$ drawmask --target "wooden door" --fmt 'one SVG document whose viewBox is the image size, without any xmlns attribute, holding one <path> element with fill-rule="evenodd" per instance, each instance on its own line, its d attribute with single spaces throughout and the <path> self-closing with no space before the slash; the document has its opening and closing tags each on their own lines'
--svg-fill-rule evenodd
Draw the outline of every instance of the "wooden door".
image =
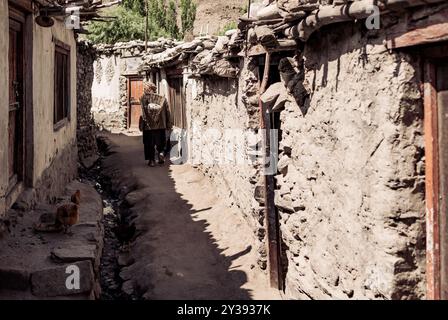
<svg viewBox="0 0 448 320">
<path fill-rule="evenodd" d="M 19 182 L 23 180 L 24 164 L 24 127 L 23 88 L 23 24 L 24 20 L 19 13 L 13 13 L 9 20 L 9 83 L 9 94 L 8 149 L 8 170 L 10 187 L 14 186 Z"/>
<path fill-rule="evenodd" d="M 129 78 L 128 83 L 128 95 L 129 99 L 128 118 L 128 128 L 133 129 L 138 129 L 140 116 L 142 115 L 142 110 L 140 100 L 143 94 L 143 82 L 142 78 Z"/>
<path fill-rule="evenodd" d="M 182 129 L 186 129 L 186 117 L 185 98 L 183 86 L 183 79 L 180 75 L 175 77 L 168 78 L 169 92 L 169 103 L 171 114 L 171 120 L 174 126 Z"/>
</svg>

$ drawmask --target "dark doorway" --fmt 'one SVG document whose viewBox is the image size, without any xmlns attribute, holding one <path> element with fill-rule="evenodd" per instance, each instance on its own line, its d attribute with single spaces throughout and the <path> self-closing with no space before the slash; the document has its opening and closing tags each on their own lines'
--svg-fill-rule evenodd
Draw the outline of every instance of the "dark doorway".
<svg viewBox="0 0 448 320">
<path fill-rule="evenodd" d="M 9 79 L 8 84 L 9 88 L 8 137 L 8 165 L 9 191 L 15 188 L 24 178 L 24 160 L 25 155 L 24 148 L 24 98 L 23 94 L 24 82 L 24 56 L 23 52 L 24 44 L 23 39 L 25 16 L 20 12 L 10 8 L 9 29 L 9 52 L 8 56 L 9 64 Z"/>
<path fill-rule="evenodd" d="M 186 129 L 186 120 L 185 99 L 185 95 L 183 85 L 183 80 L 182 69 L 174 71 L 168 74 L 169 98 L 169 103 L 172 120 L 173 125 L 178 128 Z"/>
</svg>

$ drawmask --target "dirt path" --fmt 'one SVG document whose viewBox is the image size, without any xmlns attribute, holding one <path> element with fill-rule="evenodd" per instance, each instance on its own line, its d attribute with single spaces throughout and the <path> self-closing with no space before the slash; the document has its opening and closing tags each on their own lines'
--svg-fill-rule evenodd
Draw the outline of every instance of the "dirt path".
<svg viewBox="0 0 448 320">
<path fill-rule="evenodd" d="M 112 142 L 114 153 L 107 161 L 108 170 L 115 172 L 116 180 L 123 187 L 123 180 L 134 183 L 137 189 L 125 197 L 132 206 L 131 213 L 137 216 L 134 221 L 140 234 L 130 252 L 135 262 L 122 270 L 121 276 L 125 281 L 123 288 L 136 290 L 147 299 L 279 299 L 278 291 L 269 289 L 267 276 L 256 265 L 256 253 L 253 245 L 254 241 L 252 232 L 241 217 L 241 213 L 227 207 L 215 196 L 215 191 L 209 180 L 189 165 L 149 168 L 143 159 L 141 138 L 121 135 L 110 135 L 106 137 Z"/>
</svg>

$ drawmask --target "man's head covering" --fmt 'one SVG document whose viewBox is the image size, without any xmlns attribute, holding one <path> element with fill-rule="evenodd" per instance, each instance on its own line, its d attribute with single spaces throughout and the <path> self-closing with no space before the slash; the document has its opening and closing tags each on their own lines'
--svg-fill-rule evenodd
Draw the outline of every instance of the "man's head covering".
<svg viewBox="0 0 448 320">
<path fill-rule="evenodd" d="M 144 81 L 143 84 L 143 89 L 145 94 L 148 94 L 155 93 L 157 89 L 156 85 L 153 82 L 149 81 Z"/>
</svg>

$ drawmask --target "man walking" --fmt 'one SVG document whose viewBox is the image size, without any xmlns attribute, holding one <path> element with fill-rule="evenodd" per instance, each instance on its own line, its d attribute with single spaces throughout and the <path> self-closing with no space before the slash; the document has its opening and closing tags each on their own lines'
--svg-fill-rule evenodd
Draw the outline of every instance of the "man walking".
<svg viewBox="0 0 448 320">
<path fill-rule="evenodd" d="M 141 99 L 142 113 L 139 123 L 139 127 L 143 134 L 143 138 L 145 158 L 148 162 L 148 166 L 155 167 L 155 162 L 156 148 L 157 150 L 158 160 L 159 164 L 163 164 L 165 160 L 166 135 L 168 131 L 172 129 L 171 118 L 167 100 L 162 96 L 156 94 L 156 86 L 151 82 L 144 82 L 143 85 L 144 89 L 144 93 Z"/>
</svg>

